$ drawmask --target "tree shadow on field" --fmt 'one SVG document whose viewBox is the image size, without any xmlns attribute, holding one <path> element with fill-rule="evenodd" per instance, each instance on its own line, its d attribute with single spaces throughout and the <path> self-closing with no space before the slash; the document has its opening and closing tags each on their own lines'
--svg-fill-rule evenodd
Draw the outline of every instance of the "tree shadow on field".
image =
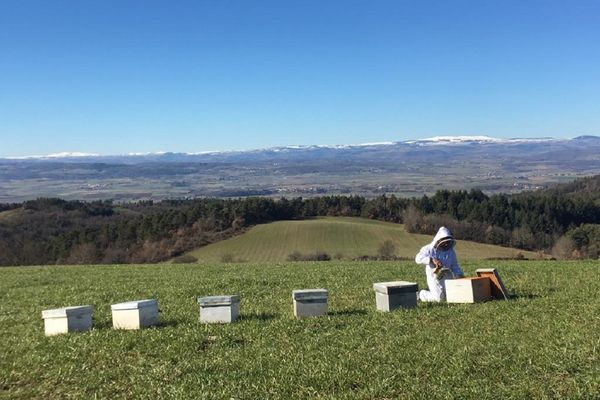
<svg viewBox="0 0 600 400">
<path fill-rule="evenodd" d="M 275 319 L 280 316 L 278 314 L 262 312 L 261 313 L 245 314 L 241 314 L 240 316 L 240 320 L 250 320 L 267 321 Z"/>
<path fill-rule="evenodd" d="M 328 312 L 328 315 L 333 316 L 346 316 L 359 315 L 363 315 L 367 314 L 367 311 L 362 309 L 345 309 L 347 310 L 343 310 Z"/>
</svg>

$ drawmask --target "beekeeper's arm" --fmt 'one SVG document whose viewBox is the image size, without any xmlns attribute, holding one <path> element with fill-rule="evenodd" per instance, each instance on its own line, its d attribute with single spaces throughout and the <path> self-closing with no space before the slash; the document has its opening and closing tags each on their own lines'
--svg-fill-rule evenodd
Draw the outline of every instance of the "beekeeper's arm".
<svg viewBox="0 0 600 400">
<path fill-rule="evenodd" d="M 460 278 L 464 277 L 464 273 L 458 263 L 456 255 L 453 249 L 452 252 L 449 262 L 449 267 L 451 270 L 455 278 Z"/>
<path fill-rule="evenodd" d="M 428 265 L 433 265 L 432 262 L 432 255 L 431 250 L 429 245 L 422 247 L 418 254 L 415 257 L 415 261 L 417 264 Z"/>
<path fill-rule="evenodd" d="M 416 255 L 415 259 L 416 263 L 428 266 L 432 268 L 442 268 L 443 264 L 436 258 L 434 256 L 431 245 L 423 246 L 417 255 Z"/>
</svg>

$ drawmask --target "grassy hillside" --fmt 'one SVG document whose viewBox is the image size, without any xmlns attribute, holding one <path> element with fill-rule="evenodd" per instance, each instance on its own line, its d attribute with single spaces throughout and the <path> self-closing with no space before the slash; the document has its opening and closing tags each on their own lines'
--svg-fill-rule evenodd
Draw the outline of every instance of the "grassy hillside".
<svg viewBox="0 0 600 400">
<path fill-rule="evenodd" d="M 213 262 L 220 261 L 224 255 L 231 255 L 234 259 L 252 262 L 268 262 L 285 261 L 290 253 L 297 251 L 301 253 L 312 253 L 323 250 L 332 256 L 341 255 L 347 260 L 362 255 L 376 255 L 379 247 L 386 240 L 392 240 L 396 247 L 396 256 L 413 258 L 420 248 L 432 240 L 431 236 L 407 233 L 402 225 L 359 218 L 332 217 L 298 221 L 282 221 L 255 226 L 246 233 L 236 237 L 200 248 L 189 253 L 204 262 Z M 520 252 L 530 259 L 539 258 L 535 253 L 459 240 L 456 250 L 460 260 L 499 257 L 505 258 L 514 257 Z"/>
<path fill-rule="evenodd" d="M 471 274 L 477 267 L 498 266 L 507 287 L 517 297 L 512 300 L 470 305 L 421 304 L 414 310 L 380 313 L 375 310 L 372 282 L 405 279 L 425 284 L 422 270 L 409 261 L 362 263 L 348 262 L 212 265 L 158 265 L 31 267 L 0 268 L 0 398 L 23 399 L 137 399 L 384 399 L 457 398 L 464 399 L 581 398 L 600 398 L 600 344 L 597 333 L 600 283 L 597 278 L 598 262 L 466 262 L 465 271 Z M 160 303 L 162 326 L 142 331 L 112 331 L 110 303 L 156 296 Z M 42 309 L 91 303 L 96 308 L 93 331 L 45 338 L 40 314 Z M 233 324 L 204 326 L 198 323 L 197 295 L 241 294 L 241 320 Z M 330 316 L 297 321 L 292 316 L 291 295 L 292 289 L 322 287 L 330 289 Z"/>
<path fill-rule="evenodd" d="M 0 214 L 0 221 L 5 221 L 13 217 L 18 215 L 20 212 L 20 210 L 7 210 L 5 211 L 1 211 Z"/>
</svg>

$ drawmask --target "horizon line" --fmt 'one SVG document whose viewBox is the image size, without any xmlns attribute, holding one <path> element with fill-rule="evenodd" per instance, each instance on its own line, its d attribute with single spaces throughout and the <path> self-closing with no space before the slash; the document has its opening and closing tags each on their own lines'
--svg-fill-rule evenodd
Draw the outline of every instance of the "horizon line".
<svg viewBox="0 0 600 400">
<path fill-rule="evenodd" d="M 213 155 L 217 154 L 238 153 L 243 153 L 283 149 L 290 150 L 296 150 L 316 148 L 329 148 L 338 149 L 358 147 L 385 146 L 399 144 L 417 144 L 421 142 L 433 144 L 437 142 L 445 144 L 457 144 L 463 142 L 476 141 L 494 143 L 511 143 L 545 141 L 550 141 L 571 140 L 584 137 L 600 137 L 595 135 L 580 135 L 568 138 L 546 137 L 533 137 L 535 138 L 521 137 L 501 138 L 484 135 L 441 135 L 432 137 L 417 139 L 411 139 L 396 141 L 381 141 L 353 144 L 307 144 L 301 145 L 295 144 L 257 148 L 252 148 L 241 150 L 212 150 L 195 152 L 175 151 L 134 152 L 107 154 L 91 153 L 75 151 L 65 151 L 43 155 L 9 156 L 0 156 L 0 159 L 11 160 L 44 159 L 77 158 L 124 157 L 134 157 L 157 156 L 171 154 L 184 154 L 190 156 Z"/>
</svg>

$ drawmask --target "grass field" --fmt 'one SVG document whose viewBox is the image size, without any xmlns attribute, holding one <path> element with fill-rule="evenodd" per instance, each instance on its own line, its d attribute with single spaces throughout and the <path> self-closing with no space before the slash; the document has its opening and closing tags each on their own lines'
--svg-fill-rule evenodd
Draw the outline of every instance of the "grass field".
<svg viewBox="0 0 600 400">
<path fill-rule="evenodd" d="M 0 398 L 23 399 L 301 399 L 449 399 L 600 398 L 600 286 L 598 262 L 517 261 L 477 262 L 463 264 L 468 275 L 480 267 L 497 267 L 515 299 L 468 305 L 420 304 L 416 309 L 382 313 L 375 311 L 372 282 L 406 279 L 425 284 L 422 270 L 411 262 L 346 262 L 201 265 L 168 265 L 76 266 L 0 268 Z M 110 303 L 151 297 L 159 299 L 162 326 L 141 331 L 112 331 Z M 40 311 L 50 308 L 91 303 L 96 308 L 93 331 L 45 338 Z M 242 318 L 234 324 L 203 326 L 198 322 L 197 295 L 240 294 Z M 326 287 L 330 292 L 330 315 L 298 321 L 292 316 L 291 295 L 292 289 Z"/>
<path fill-rule="evenodd" d="M 250 262 L 281 262 L 286 260 L 289 254 L 295 251 L 305 254 L 323 251 L 332 256 L 341 255 L 345 260 L 364 255 L 375 256 L 380 245 L 386 240 L 390 240 L 396 245 L 396 255 L 412 259 L 420 248 L 432 240 L 432 236 L 412 234 L 405 231 L 403 225 L 358 218 L 331 217 L 297 221 L 282 221 L 255 226 L 244 234 L 194 250 L 189 253 L 202 262 L 217 262 L 222 260 L 224 255 L 229 255 L 235 260 Z M 529 259 L 540 258 L 536 253 L 460 240 L 457 244 L 457 253 L 460 259 L 509 258 L 514 258 L 519 252 Z"/>
</svg>

